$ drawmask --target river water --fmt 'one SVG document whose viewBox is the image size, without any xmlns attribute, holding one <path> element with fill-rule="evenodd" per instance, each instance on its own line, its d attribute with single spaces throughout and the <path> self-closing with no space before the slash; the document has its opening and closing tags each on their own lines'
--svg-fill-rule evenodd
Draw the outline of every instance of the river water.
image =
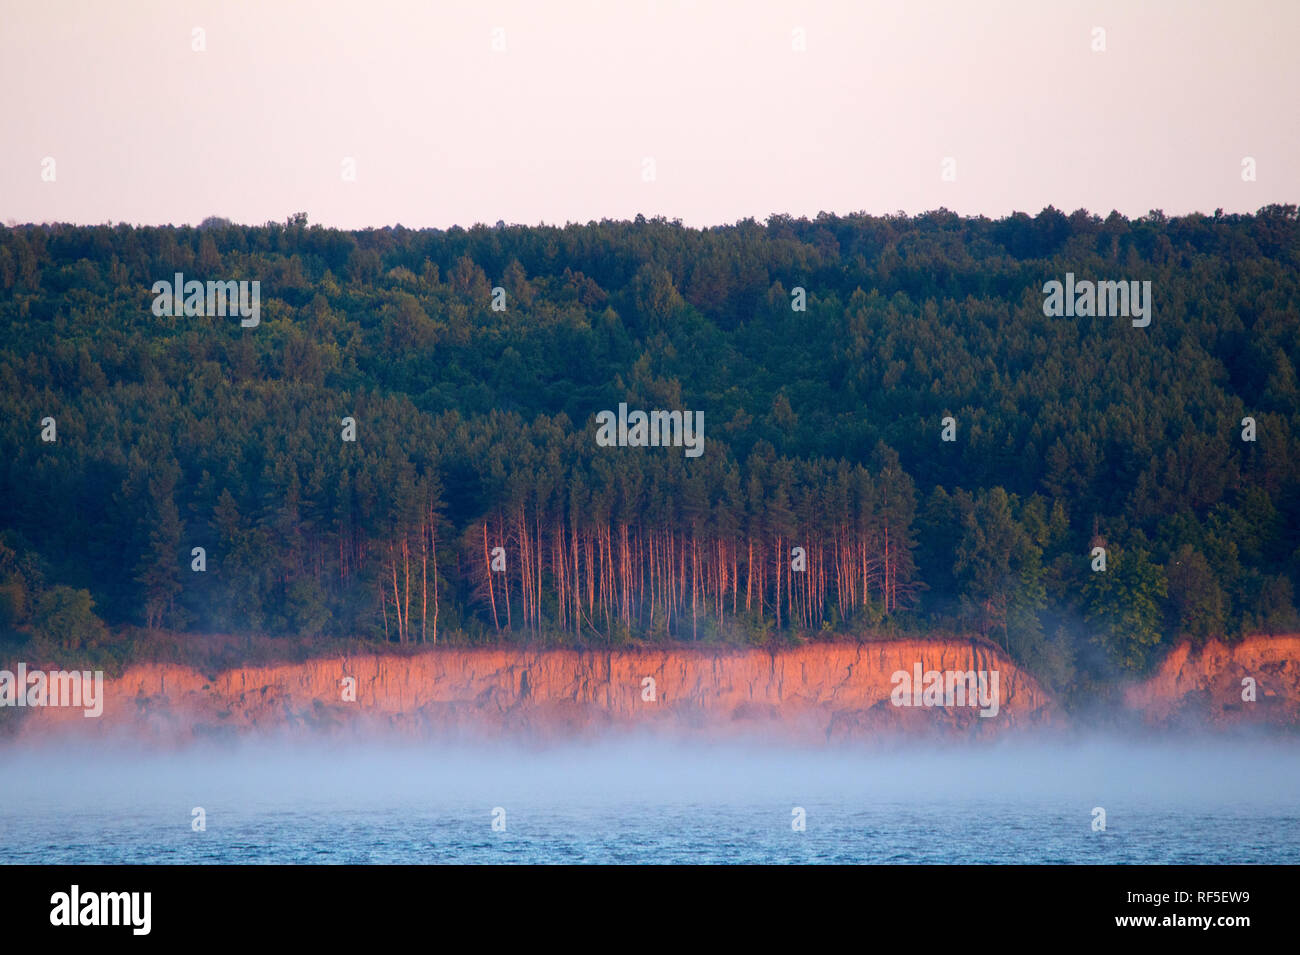
<svg viewBox="0 0 1300 955">
<path fill-rule="evenodd" d="M 0 744 L 0 863 L 1155 863 L 1300 863 L 1300 741 L 1294 737 L 1115 738 L 1056 735 L 973 744 L 885 742 L 872 746 L 799 748 L 756 741 L 680 742 L 630 736 L 559 745 L 308 739 L 258 739 L 161 751 L 109 743 Z M 200 807 L 205 829 L 194 829 Z"/>
</svg>

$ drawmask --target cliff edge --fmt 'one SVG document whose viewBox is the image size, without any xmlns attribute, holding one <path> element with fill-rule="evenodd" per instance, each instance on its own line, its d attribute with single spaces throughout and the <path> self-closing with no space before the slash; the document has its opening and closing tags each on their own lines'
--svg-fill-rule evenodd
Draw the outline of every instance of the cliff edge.
<svg viewBox="0 0 1300 955">
<path fill-rule="evenodd" d="M 320 658 L 301 663 L 232 669 L 209 677 L 188 666 L 138 663 L 104 684 L 103 716 L 89 720 L 76 708 L 30 708 L 19 728 L 19 736 L 70 730 L 92 733 L 122 731 L 150 738 L 174 740 L 286 727 L 337 729 L 368 724 L 437 734 L 512 731 L 545 735 L 577 735 L 615 726 L 719 735 L 748 731 L 820 741 L 900 729 L 926 733 L 985 733 L 1055 720 L 1057 707 L 1036 681 L 993 647 L 978 641 L 897 640 L 854 644 L 814 644 L 771 652 L 760 650 L 641 649 L 610 651 L 438 648 L 414 654 L 377 654 Z M 985 705 L 963 685 L 952 699 L 908 693 L 903 707 L 891 703 L 895 672 L 916 673 L 918 666 L 926 683 L 929 671 L 964 673 L 986 674 Z"/>
</svg>

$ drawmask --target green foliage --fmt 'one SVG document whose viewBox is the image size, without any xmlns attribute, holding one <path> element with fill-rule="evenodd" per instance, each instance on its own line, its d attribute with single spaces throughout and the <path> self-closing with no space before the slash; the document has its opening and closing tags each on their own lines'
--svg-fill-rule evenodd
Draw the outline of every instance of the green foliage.
<svg viewBox="0 0 1300 955">
<path fill-rule="evenodd" d="M 20 575 L 11 573 L 0 579 L 0 630 L 10 630 L 26 621 L 29 615 L 29 598 L 25 583 Z"/>
<path fill-rule="evenodd" d="M 37 601 L 32 624 L 33 633 L 45 646 L 67 650 L 100 644 L 107 635 L 103 624 L 94 612 L 94 601 L 89 591 L 62 586 L 55 586 L 44 592 Z"/>
<path fill-rule="evenodd" d="M 1085 590 L 1088 606 L 1086 620 L 1094 629 L 1093 639 L 1107 654 L 1112 663 L 1124 670 L 1136 672 L 1144 670 L 1153 659 L 1153 651 L 1162 642 L 1161 617 L 1162 600 L 1167 596 L 1167 584 L 1162 569 L 1151 561 L 1146 550 L 1136 548 L 1124 553 L 1114 548 L 1109 552 L 1106 571 L 1092 574 Z"/>
<path fill-rule="evenodd" d="M 1114 665 L 1141 669 L 1169 641 L 1295 627 L 1300 525 L 1300 312 L 1300 221 L 1294 206 L 1270 206 L 1253 215 L 1121 218 L 1051 210 L 994 221 L 953 215 L 784 217 L 695 231 L 661 219 L 540 227 L 340 231 L 308 225 L 305 213 L 259 228 L 208 218 L 200 227 L 0 226 L 0 628 L 75 636 L 69 592 L 86 591 L 112 626 L 418 641 L 437 638 L 460 642 L 545 639 L 547 633 L 598 646 L 625 639 L 779 642 L 804 634 L 955 628 L 984 632 L 1054 686 L 1095 681 L 1091 636 Z M 704 409 L 708 444 L 698 460 L 668 449 L 596 449 L 591 416 L 624 400 L 634 409 Z M 1151 279 L 1156 304 L 1151 326 L 1138 330 L 1122 319 L 1045 319 L 1041 285 L 1068 272 L 1096 279 Z M 180 270 L 188 278 L 261 280 L 261 325 L 245 330 L 235 319 L 152 316 L 150 286 Z M 572 610 L 574 540 L 632 581 L 630 596 Z M 791 607 L 787 574 L 777 603 L 776 561 L 794 542 L 807 546 L 828 584 Z M 511 594 L 486 594 L 482 574 L 484 529 L 510 551 Z M 677 577 L 666 617 L 645 554 L 693 560 L 703 575 Z M 1088 571 L 1089 540 L 1100 534 L 1114 543 L 1106 575 Z M 56 417 L 59 442 L 40 442 L 37 421 Z M 939 442 L 939 419 L 956 417 L 958 441 Z M 191 547 L 206 547 L 208 571 L 190 571 Z M 342 417 L 357 419 L 357 443 L 339 440 Z M 1239 439 L 1246 414 L 1259 423 L 1256 443 Z M 807 312 L 790 310 L 793 287 L 807 289 Z M 490 309 L 494 285 L 508 290 L 505 312 Z M 846 580 L 846 552 L 867 570 Z M 537 550 L 525 576 L 523 543 Z M 591 572 L 580 547 L 578 577 Z"/>
<path fill-rule="evenodd" d="M 1226 599 L 1215 575 L 1205 557 L 1188 545 L 1184 545 L 1170 559 L 1165 569 L 1168 585 L 1172 632 L 1198 640 L 1223 635 L 1226 618 Z"/>
</svg>

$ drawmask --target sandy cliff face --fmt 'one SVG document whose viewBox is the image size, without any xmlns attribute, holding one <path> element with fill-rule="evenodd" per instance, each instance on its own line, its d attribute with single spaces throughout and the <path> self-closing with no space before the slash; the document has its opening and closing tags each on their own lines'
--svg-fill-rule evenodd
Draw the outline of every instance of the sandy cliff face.
<svg viewBox="0 0 1300 955">
<path fill-rule="evenodd" d="M 977 641 L 901 641 L 811 645 L 772 653 L 760 650 L 709 651 L 685 649 L 609 651 L 492 649 L 434 649 L 414 655 L 378 654 L 317 659 L 303 663 L 229 670 L 210 677 L 188 667 L 165 664 L 134 664 L 118 679 L 105 680 L 103 717 L 89 720 L 73 707 L 24 709 L 16 732 L 27 739 L 55 733 L 114 734 L 176 742 L 262 730 L 305 729 L 345 732 L 375 727 L 436 736 L 513 733 L 546 737 L 579 736 L 615 726 L 718 737 L 736 734 L 758 734 L 815 742 L 874 737 L 893 730 L 946 737 L 991 734 L 1014 728 L 1064 723 L 1060 710 L 1046 692 L 995 648 Z M 1196 652 L 1186 645 L 1172 651 L 1152 677 L 1125 690 L 1125 709 L 1152 725 L 1229 725 L 1246 722 L 1300 727 L 1300 635 L 1250 638 L 1231 647 L 1213 641 Z M 923 671 L 998 671 L 997 715 L 980 717 L 980 706 L 896 706 L 890 701 L 895 671 L 913 672 L 918 663 Z M 1241 698 L 1245 677 L 1255 680 L 1255 702 Z M 344 701 L 344 678 L 355 679 L 355 701 Z M 647 678 L 654 680 L 654 701 L 646 699 Z"/>
<path fill-rule="evenodd" d="M 1126 706 L 1141 713 L 1148 722 L 1163 724 L 1180 722 L 1220 725 L 1247 723 L 1300 726 L 1300 635 L 1252 636 L 1232 646 L 1212 640 L 1197 652 L 1186 644 L 1171 651 L 1151 678 L 1125 691 Z M 1247 677 L 1254 681 L 1254 701 L 1243 699 Z"/>
<path fill-rule="evenodd" d="M 103 733 L 125 730 L 131 734 L 176 741 L 251 730 L 302 727 L 344 729 L 372 724 L 438 734 L 513 731 L 543 735 L 578 735 L 614 726 L 717 735 L 754 732 L 822 741 L 902 729 L 923 733 L 980 734 L 1056 720 L 1056 707 L 1036 682 L 993 648 L 969 641 L 893 641 L 856 644 L 818 644 L 771 653 L 762 650 L 702 651 L 684 649 L 599 652 L 562 650 L 438 649 L 411 656 L 377 654 L 226 671 L 211 679 L 188 667 L 163 664 L 132 665 L 121 678 L 106 681 L 103 717 L 86 720 L 80 710 L 46 708 L 27 711 L 19 731 L 24 736 L 60 731 Z M 891 703 L 892 675 L 899 670 L 911 673 L 918 662 L 924 670 L 998 671 L 997 715 L 981 717 L 979 706 L 896 706 Z M 344 677 L 355 678 L 355 702 L 344 701 Z M 654 680 L 654 701 L 647 700 L 647 677 Z"/>
</svg>

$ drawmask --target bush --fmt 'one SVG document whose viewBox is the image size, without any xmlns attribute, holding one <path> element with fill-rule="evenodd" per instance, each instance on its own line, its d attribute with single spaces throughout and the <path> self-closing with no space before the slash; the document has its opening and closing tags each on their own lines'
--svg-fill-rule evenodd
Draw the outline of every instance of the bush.
<svg viewBox="0 0 1300 955">
<path fill-rule="evenodd" d="M 75 651 L 97 647 L 105 640 L 107 633 L 104 625 L 94 613 L 94 601 L 89 591 L 62 586 L 56 586 L 41 594 L 37 600 L 32 624 L 33 634 L 40 643 L 66 651 Z"/>
</svg>

